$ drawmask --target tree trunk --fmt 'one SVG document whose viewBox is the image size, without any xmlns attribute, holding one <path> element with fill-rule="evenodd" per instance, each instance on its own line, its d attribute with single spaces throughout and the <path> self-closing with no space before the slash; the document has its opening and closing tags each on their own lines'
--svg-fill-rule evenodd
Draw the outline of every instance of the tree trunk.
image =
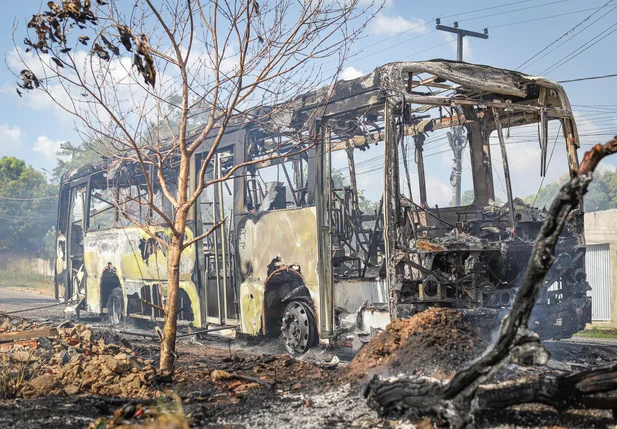
<svg viewBox="0 0 617 429">
<path fill-rule="evenodd" d="M 168 248 L 168 270 L 164 330 L 164 337 L 161 343 L 160 364 L 161 371 L 169 371 L 173 370 L 175 362 L 175 348 L 177 328 L 178 300 L 178 296 L 180 276 L 180 262 L 182 250 L 183 236 L 179 237 L 174 236 Z"/>
<path fill-rule="evenodd" d="M 174 225 L 174 229 L 171 242 L 168 247 L 167 274 L 167 286 L 165 320 L 163 333 L 164 337 L 161 343 L 160 366 L 160 371 L 172 371 L 175 363 L 175 348 L 177 329 L 179 285 L 180 277 L 180 263 L 185 237 L 187 216 L 190 206 L 186 204 L 190 169 L 190 155 L 188 156 L 183 152 L 181 157 L 178 175 L 178 187 L 177 202 Z"/>
<path fill-rule="evenodd" d="M 510 406 L 531 403 L 542 403 L 553 407 L 560 412 L 570 409 L 594 408 L 599 409 L 617 409 L 617 397 L 597 396 L 617 388 L 617 363 L 607 366 L 562 374 L 548 373 L 522 379 L 518 379 L 492 384 L 481 384 L 476 391 L 476 399 L 473 411 L 482 411 L 492 409 L 502 409 Z M 446 383 L 436 378 L 415 376 L 382 379 L 375 376 L 367 387 L 365 393 L 371 406 L 383 415 L 403 415 L 413 409 L 426 413 L 431 412 L 444 415 L 444 388 Z"/>
</svg>

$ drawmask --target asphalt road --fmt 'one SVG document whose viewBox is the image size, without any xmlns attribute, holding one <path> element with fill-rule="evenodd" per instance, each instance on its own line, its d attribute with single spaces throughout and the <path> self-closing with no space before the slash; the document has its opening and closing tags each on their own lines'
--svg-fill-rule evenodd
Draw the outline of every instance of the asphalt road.
<svg viewBox="0 0 617 429">
<path fill-rule="evenodd" d="M 34 308 L 56 304 L 57 302 L 55 298 L 49 296 L 28 292 L 24 292 L 9 288 L 0 286 L 0 312 L 10 312 Z M 64 305 L 58 305 L 53 307 L 16 313 L 13 315 L 34 319 L 46 319 L 50 318 L 57 319 L 64 319 Z"/>
</svg>

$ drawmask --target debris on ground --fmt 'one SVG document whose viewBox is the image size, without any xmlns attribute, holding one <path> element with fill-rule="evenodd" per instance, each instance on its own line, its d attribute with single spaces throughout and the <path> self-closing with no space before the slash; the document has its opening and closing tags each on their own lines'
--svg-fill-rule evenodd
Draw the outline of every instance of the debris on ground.
<svg viewBox="0 0 617 429">
<path fill-rule="evenodd" d="M 125 398 L 141 398 L 152 397 L 158 394 L 154 387 L 156 376 L 156 372 L 152 361 L 139 358 L 133 350 L 122 343 L 111 343 L 105 340 L 102 335 L 81 324 L 64 324 L 57 328 L 44 327 L 32 322 L 15 319 L 5 318 L 1 320 L 0 327 L 4 339 L 14 338 L 20 340 L 1 343 L 0 353 L 3 390 L 0 394 L 3 398 L 16 397 L 27 398 L 46 395 L 73 395 L 84 393 Z M 25 338 L 35 338 L 26 342 L 21 340 Z"/>
<path fill-rule="evenodd" d="M 226 341 L 209 338 L 200 343 L 179 342 L 176 347 L 177 361 L 173 376 L 157 372 L 155 362 L 160 345 L 150 340 L 130 337 L 130 342 L 107 329 L 90 328 L 76 324 L 57 327 L 57 336 L 36 337 L 34 331 L 55 326 L 18 319 L 0 319 L 1 333 L 31 331 L 27 339 L 0 343 L 0 372 L 10 369 L 14 395 L 0 395 L 0 427 L 24 427 L 39 429 L 50 427 L 112 429 L 131 427 L 147 428 L 226 427 L 418 427 L 432 422 L 384 418 L 368 407 L 356 382 L 369 381 L 361 377 L 364 371 L 388 373 L 419 372 L 446 377 L 449 373 L 438 367 L 454 367 L 482 352 L 484 346 L 458 312 L 446 309 L 432 309 L 416 315 L 412 319 L 396 321 L 364 347 L 350 366 L 328 351 L 317 350 L 309 356 L 295 358 L 282 353 L 277 343 L 248 347 L 233 347 Z M 539 421 L 570 427 L 607 427 L 612 418 L 609 414 L 578 415 L 545 411 L 541 414 L 535 409 L 500 410 L 500 424 L 507 422 L 520 427 L 536 427 Z M 555 357 L 566 359 L 569 365 L 583 365 L 594 356 L 588 343 L 561 341 L 548 345 Z M 533 376 L 535 368 L 507 368 L 507 380 Z M 478 415 L 477 428 L 498 428 L 494 413 Z M 128 394 L 126 384 L 141 383 L 137 394 Z M 606 353 L 614 356 L 616 348 L 605 345 Z M 131 362 L 143 364 L 142 368 L 130 368 Z M 90 386 L 83 382 L 89 378 L 90 373 L 94 381 Z M 175 397 L 169 391 L 175 392 L 182 408 L 177 407 Z M 152 374 L 151 378 L 142 381 L 141 374 Z M 21 399 L 1 400 L 15 396 Z"/>
<path fill-rule="evenodd" d="M 191 426 L 184 412 L 181 399 L 174 394 L 171 401 L 160 401 L 156 404 L 149 406 L 143 404 L 132 402 L 128 403 L 115 411 L 114 416 L 108 419 L 99 418 L 88 426 L 88 429 L 121 429 L 133 427 L 138 427 L 142 429 L 189 429 Z"/>
<path fill-rule="evenodd" d="M 455 310 L 443 308 L 431 308 L 408 319 L 397 319 L 390 323 L 383 332 L 379 333 L 359 351 L 348 367 L 348 375 L 350 379 L 363 379 L 368 375 L 382 374 L 419 373 L 446 378 L 467 362 L 481 354 L 486 349 L 486 343 L 476 335 L 474 330 L 463 319 L 463 314 Z"/>
</svg>

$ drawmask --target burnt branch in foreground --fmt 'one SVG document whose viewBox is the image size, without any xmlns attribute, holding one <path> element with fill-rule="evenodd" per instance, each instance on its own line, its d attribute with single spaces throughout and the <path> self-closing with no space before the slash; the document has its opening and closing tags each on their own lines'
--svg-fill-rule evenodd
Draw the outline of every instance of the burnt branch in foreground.
<svg viewBox="0 0 617 429">
<path fill-rule="evenodd" d="M 542 403 L 553 407 L 560 412 L 573 408 L 587 408 L 617 410 L 617 397 L 601 397 L 596 394 L 609 392 L 617 389 L 617 363 L 607 366 L 564 374 L 544 374 L 520 380 L 511 380 L 493 384 L 482 384 L 476 389 L 473 411 L 500 409 L 510 406 L 531 403 Z M 399 415 L 414 411 L 420 414 L 432 413 L 448 418 L 452 411 L 448 409 L 449 403 L 443 400 L 445 383 L 435 378 L 417 376 L 402 377 L 383 380 L 373 379 L 367 388 L 367 393 L 370 392 L 369 403 L 372 407 L 378 409 L 382 414 Z"/>
<path fill-rule="evenodd" d="M 594 171 L 601 159 L 617 151 L 617 137 L 603 145 L 597 145 L 587 152 L 576 175 L 561 188 L 547 213 L 547 217 L 536 240 L 529 262 L 509 314 L 503 319 L 497 341 L 479 358 L 458 372 L 447 382 L 425 376 L 413 376 L 385 379 L 375 376 L 368 385 L 364 393 L 370 406 L 383 414 L 415 412 L 423 414 L 432 413 L 444 418 L 455 428 L 473 425 L 473 413 L 480 408 L 494 407 L 493 401 L 504 406 L 532 402 L 545 402 L 560 408 L 583 404 L 593 398 L 583 398 L 588 395 L 613 390 L 616 386 L 617 366 L 605 367 L 556 377 L 547 375 L 517 385 L 510 383 L 480 386 L 489 381 L 510 362 L 525 366 L 546 364 L 550 355 L 540 343 L 539 336 L 527 328 L 528 322 L 544 279 L 555 260 L 555 246 L 569 215 L 583 200 Z M 600 408 L 615 408 L 609 401 L 596 401 Z"/>
</svg>

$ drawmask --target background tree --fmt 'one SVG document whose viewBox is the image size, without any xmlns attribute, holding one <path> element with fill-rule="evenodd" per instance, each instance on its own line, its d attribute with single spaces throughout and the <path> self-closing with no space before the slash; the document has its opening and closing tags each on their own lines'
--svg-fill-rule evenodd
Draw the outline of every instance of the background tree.
<svg viewBox="0 0 617 429">
<path fill-rule="evenodd" d="M 186 239 L 187 216 L 203 190 L 215 181 L 207 178 L 207 170 L 232 117 L 268 124 L 276 130 L 276 115 L 287 110 L 285 101 L 325 83 L 333 84 L 350 45 L 372 15 L 357 6 L 361 0 L 275 0 L 258 2 L 254 0 L 167 0 L 97 1 L 63 0 L 61 4 L 47 3 L 49 9 L 31 17 L 23 49 L 17 49 L 25 69 L 18 73 L 20 94 L 26 90 L 41 90 L 65 111 L 74 116 L 83 141 L 102 141 L 107 149 L 105 154 L 111 165 L 131 165 L 141 169 L 147 189 L 146 199 L 137 200 L 129 196 L 114 202 L 130 222 L 141 228 L 166 249 L 167 267 L 166 314 L 160 361 L 161 370 L 173 369 L 176 332 L 180 259 L 182 251 L 207 235 Z M 145 204 L 163 219 L 168 229 L 169 241 L 154 235 L 150 224 L 132 217 L 126 210 L 126 204 Z M 295 144 L 290 151 L 306 146 L 306 132 L 320 112 L 310 112 L 304 124 L 296 129 L 285 130 L 287 138 Z M 163 212 L 154 202 L 157 187 L 174 208 L 171 213 Z M 189 188 L 189 173 L 198 153 L 202 153 L 195 187 Z M 322 58 L 337 61 L 332 75 L 320 73 Z M 205 120 L 197 130 L 191 130 L 191 118 L 200 113 Z M 221 180 L 231 177 L 242 165 L 234 165 Z M 325 104 L 331 91 L 324 89 L 319 96 Z M 260 111 L 251 108 L 259 105 L 272 106 Z M 170 126 L 171 111 L 177 126 Z"/>
<path fill-rule="evenodd" d="M 464 205 L 469 205 L 473 203 L 474 201 L 474 191 L 472 190 L 466 190 L 462 193 L 461 200 L 461 204 Z M 502 203 L 502 201 L 499 197 L 495 197 L 495 202 L 500 203 Z"/>
<path fill-rule="evenodd" d="M 461 198 L 461 203 L 463 206 L 472 204 L 474 201 L 474 191 L 472 190 L 466 190 L 462 193 Z"/>
<path fill-rule="evenodd" d="M 49 183 L 45 174 L 32 168 L 22 160 L 12 157 L 4 157 L 0 159 L 0 250 L 9 248 L 17 251 L 36 252 L 41 251 L 44 245 L 44 237 L 47 231 L 55 224 L 56 214 L 57 186 Z"/>
<path fill-rule="evenodd" d="M 592 212 L 617 208 L 617 170 L 607 170 L 602 173 L 596 173 L 594 180 L 590 185 L 587 193 L 584 199 L 584 207 L 586 212 Z M 539 191 L 524 198 L 525 202 L 539 208 L 548 208 L 554 199 L 562 185 L 569 179 L 565 175 L 557 181 L 543 186 Z"/>
<path fill-rule="evenodd" d="M 71 171 L 87 164 L 97 162 L 103 160 L 102 155 L 105 154 L 107 149 L 104 144 L 88 141 L 76 145 L 70 142 L 66 142 L 62 143 L 60 149 L 57 153 L 57 164 L 52 173 L 53 181 L 59 182 L 63 174 Z"/>
</svg>

